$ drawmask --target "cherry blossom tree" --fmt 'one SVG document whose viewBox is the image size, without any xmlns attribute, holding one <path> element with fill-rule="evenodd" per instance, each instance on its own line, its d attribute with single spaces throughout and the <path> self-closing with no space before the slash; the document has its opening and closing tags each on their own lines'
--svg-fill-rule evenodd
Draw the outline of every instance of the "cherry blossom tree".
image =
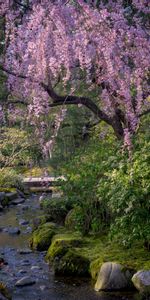
<svg viewBox="0 0 150 300">
<path fill-rule="evenodd" d="M 97 120 L 103 120 L 113 128 L 117 138 L 124 138 L 125 144 L 129 143 L 130 136 L 134 134 L 138 128 L 141 116 L 150 113 L 148 84 L 150 79 L 149 67 L 150 55 L 149 24 L 150 4 L 149 0 L 132 0 L 128 1 L 120 0 L 96 1 L 70 0 L 0 0 L 0 15 L 5 18 L 5 46 L 4 53 L 1 59 L 1 69 L 8 74 L 8 88 L 15 97 L 19 101 L 27 105 L 29 114 L 39 119 L 41 115 L 46 115 L 50 113 L 50 108 L 56 106 L 73 105 L 83 105 L 92 111 Z M 80 96 L 75 93 L 83 81 L 86 85 L 86 93 L 82 92 Z M 61 82 L 62 86 L 62 92 L 58 93 L 56 86 Z M 96 100 L 86 96 L 89 89 L 89 95 L 96 93 Z"/>
</svg>

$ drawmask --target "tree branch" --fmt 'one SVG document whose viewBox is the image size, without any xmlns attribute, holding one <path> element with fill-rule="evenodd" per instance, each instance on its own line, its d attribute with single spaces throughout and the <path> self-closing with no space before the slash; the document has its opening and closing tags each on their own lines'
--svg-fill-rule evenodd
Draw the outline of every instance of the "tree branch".
<svg viewBox="0 0 150 300">
<path fill-rule="evenodd" d="M 138 115 L 139 118 L 150 113 L 150 109 L 147 110 L 142 113 Z"/>
<path fill-rule="evenodd" d="M 19 78 L 26 79 L 30 79 L 32 83 L 33 82 L 38 83 L 48 94 L 53 102 L 48 105 L 52 107 L 63 105 L 69 105 L 76 104 L 74 105 L 82 104 L 93 112 L 97 118 L 104 121 L 108 124 L 113 127 L 114 130 L 116 135 L 119 139 L 123 137 L 123 128 L 122 124 L 123 120 L 122 119 L 121 112 L 116 111 L 113 117 L 110 117 L 97 106 L 90 98 L 82 96 L 67 95 L 61 96 L 57 94 L 51 84 L 51 82 L 48 83 L 48 85 L 42 82 L 35 81 L 27 76 L 22 74 L 17 74 L 11 70 L 7 70 L 4 66 L 0 66 L 1 69 L 5 72 Z"/>
<path fill-rule="evenodd" d="M 75 105 L 81 104 L 85 106 L 91 110 L 98 118 L 106 122 L 110 125 L 112 125 L 112 118 L 107 116 L 93 101 L 89 98 L 80 96 L 67 95 L 61 96 L 56 93 L 50 84 L 48 86 L 43 83 L 42 84 L 43 88 L 45 89 L 53 101 L 54 102 L 50 104 L 50 108 L 51 107 L 62 105 L 76 104 Z"/>
</svg>

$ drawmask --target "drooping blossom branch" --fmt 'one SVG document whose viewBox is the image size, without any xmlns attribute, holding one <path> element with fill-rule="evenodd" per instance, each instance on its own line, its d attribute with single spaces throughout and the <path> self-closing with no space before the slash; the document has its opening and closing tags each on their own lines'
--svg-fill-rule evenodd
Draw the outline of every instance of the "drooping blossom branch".
<svg viewBox="0 0 150 300">
<path fill-rule="evenodd" d="M 76 104 L 82 104 L 89 108 L 97 117 L 112 126 L 117 137 L 125 137 L 125 132 L 129 132 L 130 136 L 136 132 L 139 123 L 139 119 L 146 111 L 149 112 L 149 108 L 145 101 L 149 94 L 149 74 L 150 48 L 148 28 L 148 20 L 147 15 L 150 11 L 150 4 L 148 0 L 131 0 L 128 7 L 123 0 L 110 1 L 95 1 L 93 6 L 91 1 L 78 0 L 74 2 L 61 0 L 57 1 L 44 0 L 40 2 L 36 0 L 29 1 L 30 5 L 30 10 L 24 10 L 12 0 L 5 2 L 1 0 L 1 4 L 0 12 L 3 16 L 5 12 L 6 26 L 7 50 L 3 64 L 3 68 L 9 71 L 8 82 L 8 86 L 12 93 L 21 95 L 29 101 L 29 113 L 38 116 L 41 114 L 48 114 L 50 106 Z M 52 85 L 60 77 L 65 89 L 65 87 L 68 81 L 72 87 L 75 81 L 80 87 L 80 81 L 77 77 L 77 73 L 83 77 L 87 85 L 87 89 L 94 91 L 99 87 L 99 93 L 97 97 L 97 103 L 83 94 L 80 98 L 75 93 L 71 95 L 58 95 Z M 14 76 L 19 73 L 22 76 Z"/>
</svg>

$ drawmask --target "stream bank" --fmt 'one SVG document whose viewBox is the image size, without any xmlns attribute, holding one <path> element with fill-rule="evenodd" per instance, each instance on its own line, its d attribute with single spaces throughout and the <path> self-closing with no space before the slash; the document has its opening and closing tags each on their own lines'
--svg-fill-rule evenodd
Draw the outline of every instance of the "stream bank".
<svg viewBox="0 0 150 300">
<path fill-rule="evenodd" d="M 25 200 L 25 202 L 5 208 L 3 212 L 0 213 L 0 255 L 7 264 L 0 267 L 0 281 L 6 284 L 12 296 L 12 300 L 87 300 L 125 300 L 134 299 L 133 293 L 115 294 L 109 294 L 101 292 L 98 293 L 94 291 L 88 279 L 78 279 L 59 277 L 54 276 L 53 271 L 49 269 L 48 264 L 44 261 L 45 252 L 32 252 L 28 247 L 32 229 L 32 220 L 42 214 L 39 203 L 39 196 L 33 195 L 30 198 Z M 30 284 L 31 285 L 21 286 L 16 286 L 17 281 L 27 276 Z M 20 234 L 12 233 L 12 229 L 17 228 L 20 230 Z M 0 295 L 0 299 L 4 299 L 4 297 Z"/>
</svg>

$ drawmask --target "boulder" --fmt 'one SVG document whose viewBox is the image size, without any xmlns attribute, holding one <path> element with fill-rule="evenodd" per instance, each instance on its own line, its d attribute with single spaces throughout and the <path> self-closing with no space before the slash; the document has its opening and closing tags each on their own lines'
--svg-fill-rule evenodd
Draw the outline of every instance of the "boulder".
<svg viewBox="0 0 150 300">
<path fill-rule="evenodd" d="M 10 193 L 6 193 L 6 198 L 10 201 L 11 201 L 18 198 L 18 196 L 17 192 L 8 192 Z"/>
<path fill-rule="evenodd" d="M 38 229 L 34 231 L 32 236 L 30 240 L 30 247 L 35 250 L 42 251 L 47 250 L 49 247 L 51 243 L 52 238 L 57 232 L 58 226 L 54 223 L 48 222 L 38 227 Z"/>
<path fill-rule="evenodd" d="M 21 287 L 35 284 L 37 282 L 35 280 L 27 276 L 26 276 L 22 278 L 15 283 L 15 286 Z"/>
<path fill-rule="evenodd" d="M 98 291 L 102 290 L 106 291 L 121 290 L 128 289 L 132 287 L 132 283 L 131 280 L 133 273 L 132 275 L 132 271 L 126 268 L 119 264 L 111 262 L 107 262 L 103 264 L 102 265 L 99 272 L 97 281 L 95 285 L 95 290 Z"/>
<path fill-rule="evenodd" d="M 150 295 L 150 270 L 141 270 L 134 274 L 133 278 L 132 276 L 132 281 L 134 285 L 139 292 L 143 294 Z"/>
<path fill-rule="evenodd" d="M 76 234 L 76 235 L 71 234 L 67 233 L 69 234 L 59 234 L 55 236 L 54 237 L 52 243 L 48 250 L 46 257 L 46 260 L 53 266 L 54 272 L 57 275 L 74 276 L 89 276 L 89 260 L 82 255 L 81 253 L 76 251 L 76 247 L 77 248 L 81 245 L 82 241 L 81 236 Z"/>
</svg>

